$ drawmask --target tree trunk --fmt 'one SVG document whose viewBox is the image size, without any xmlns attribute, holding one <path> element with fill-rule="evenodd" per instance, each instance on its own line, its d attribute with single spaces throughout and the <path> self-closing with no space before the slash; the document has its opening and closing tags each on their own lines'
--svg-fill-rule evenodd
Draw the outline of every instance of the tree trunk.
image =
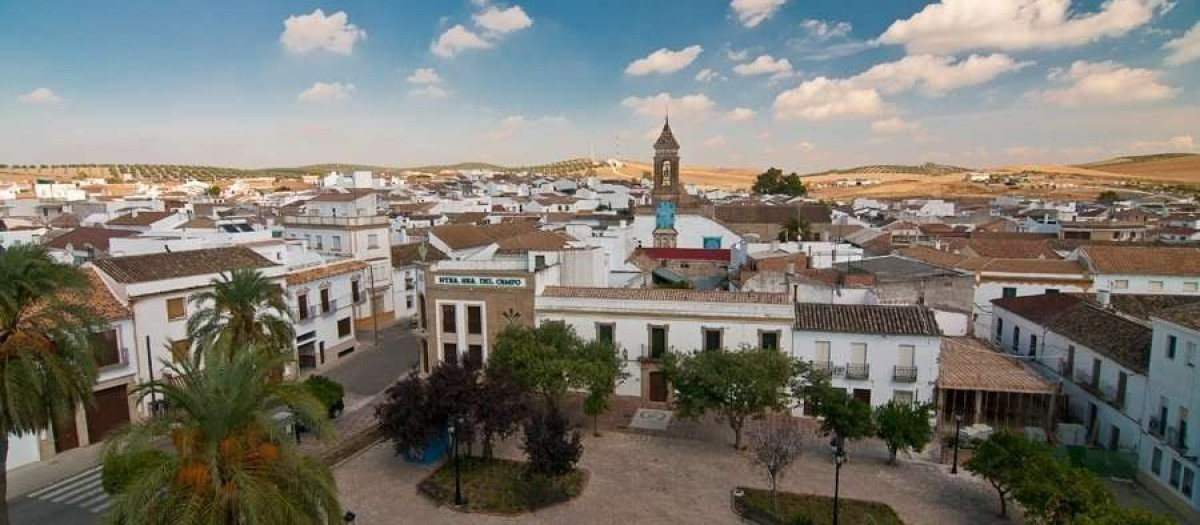
<svg viewBox="0 0 1200 525">
<path fill-rule="evenodd" d="M 9 440 L 7 432 L 0 430 L 4 434 L 0 436 L 0 491 L 7 496 L 7 454 L 9 450 Z M 0 504 L 0 525 L 9 525 L 8 506 L 6 497 Z"/>
<path fill-rule="evenodd" d="M 485 432 L 482 438 L 482 450 L 481 454 L 484 459 L 492 459 L 493 455 L 492 450 L 492 444 L 493 438 L 490 432 Z"/>
<path fill-rule="evenodd" d="M 744 420 L 740 418 L 735 418 L 731 417 L 729 420 L 730 428 L 735 432 L 735 438 L 734 449 L 741 450 L 742 434 L 742 429 Z"/>
<path fill-rule="evenodd" d="M 592 416 L 593 426 L 593 437 L 601 437 L 598 428 L 598 414 Z"/>
<path fill-rule="evenodd" d="M 776 477 L 773 473 L 769 476 L 771 497 L 772 513 L 777 517 L 779 516 L 777 498 L 777 484 Z"/>
<path fill-rule="evenodd" d="M 1004 492 L 998 491 L 1000 502 L 1000 517 L 1005 518 L 1007 517 L 1006 500 L 1006 496 Z"/>
<path fill-rule="evenodd" d="M 887 447 L 889 454 L 889 458 L 888 463 L 891 465 L 896 465 L 897 459 L 897 447 L 889 444 Z"/>
</svg>

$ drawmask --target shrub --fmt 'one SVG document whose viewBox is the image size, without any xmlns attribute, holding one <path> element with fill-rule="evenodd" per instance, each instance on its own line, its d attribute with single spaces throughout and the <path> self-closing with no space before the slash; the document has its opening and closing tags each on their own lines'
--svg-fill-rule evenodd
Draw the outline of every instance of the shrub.
<svg viewBox="0 0 1200 525">
<path fill-rule="evenodd" d="M 534 509 L 545 507 L 566 500 L 570 497 L 563 486 L 550 477 L 543 474 L 530 473 L 523 476 L 514 484 L 515 493 L 518 498 L 527 508 Z"/>
<path fill-rule="evenodd" d="M 119 494 L 127 484 L 134 479 L 145 469 L 149 468 L 162 461 L 167 460 L 167 456 L 164 452 L 149 450 L 131 454 L 114 454 L 106 455 L 103 465 L 101 479 L 102 487 L 107 494 Z"/>
<path fill-rule="evenodd" d="M 376 416 L 379 430 L 384 437 L 392 441 L 396 453 L 420 457 L 431 434 L 436 428 L 431 420 L 428 405 L 429 392 L 426 383 L 415 372 L 392 386 L 386 392 L 386 399 L 376 409 Z"/>
<path fill-rule="evenodd" d="M 335 410 L 339 412 L 343 408 L 344 391 L 344 387 L 339 383 L 324 376 L 314 375 L 307 378 L 304 382 L 305 386 L 313 396 L 317 398 L 326 408 L 330 413 L 331 418 L 334 414 Z"/>
<path fill-rule="evenodd" d="M 534 413 L 525 426 L 524 441 L 523 448 L 528 458 L 527 468 L 531 474 L 563 475 L 571 472 L 581 456 L 582 452 L 580 433 L 576 430 L 572 430 L 569 421 L 556 409 L 551 407 Z"/>
</svg>

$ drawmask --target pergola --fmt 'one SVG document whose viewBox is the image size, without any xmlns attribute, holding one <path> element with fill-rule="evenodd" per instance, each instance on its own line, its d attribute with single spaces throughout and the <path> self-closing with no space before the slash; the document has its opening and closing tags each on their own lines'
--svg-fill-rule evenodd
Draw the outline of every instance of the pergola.
<svg viewBox="0 0 1200 525">
<path fill-rule="evenodd" d="M 1018 429 L 1028 426 L 1043 427 L 1049 434 L 1053 432 L 1053 425 L 1061 396 L 1059 386 L 1041 376 L 1015 357 L 998 352 L 972 338 L 942 338 L 939 365 L 939 376 L 936 383 L 939 420 L 939 428 L 944 424 L 953 424 L 955 416 L 962 416 L 963 425 L 983 423 L 993 427 Z"/>
</svg>

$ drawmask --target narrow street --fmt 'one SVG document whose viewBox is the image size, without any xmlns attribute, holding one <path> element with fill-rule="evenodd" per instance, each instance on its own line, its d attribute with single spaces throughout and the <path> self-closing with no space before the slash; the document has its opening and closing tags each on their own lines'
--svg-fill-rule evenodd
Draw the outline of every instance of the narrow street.
<svg viewBox="0 0 1200 525">
<path fill-rule="evenodd" d="M 358 350 L 322 374 L 343 384 L 346 391 L 346 412 L 335 424 L 339 432 L 335 440 L 373 422 L 373 409 L 369 403 L 394 382 L 419 365 L 419 340 L 401 323 L 379 331 L 379 345 L 375 346 L 375 333 L 368 330 L 358 333 Z M 112 504 L 112 498 L 101 489 L 100 467 L 93 466 L 84 472 L 66 472 L 56 481 L 10 500 L 10 517 L 13 525 L 89 525 L 102 523 L 105 510 Z M 22 475 L 21 468 L 9 473 L 9 477 Z"/>
</svg>

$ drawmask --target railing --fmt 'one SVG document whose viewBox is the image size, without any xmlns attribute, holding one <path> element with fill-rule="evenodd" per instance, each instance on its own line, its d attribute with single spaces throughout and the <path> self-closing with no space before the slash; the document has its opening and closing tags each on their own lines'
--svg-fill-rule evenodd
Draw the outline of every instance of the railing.
<svg viewBox="0 0 1200 525">
<path fill-rule="evenodd" d="M 281 217 L 283 225 L 304 226 L 385 226 L 390 224 L 388 217 L 383 215 L 339 216 L 311 215 L 298 215 L 285 214 Z"/>
<path fill-rule="evenodd" d="M 917 367 L 913 366 L 894 366 L 893 379 L 897 382 L 916 382 L 918 373 Z"/>
<path fill-rule="evenodd" d="M 1085 389 L 1097 394 L 1101 394 L 1098 383 L 1091 373 L 1087 371 L 1080 370 L 1075 373 L 1074 378 L 1074 382 Z"/>
<path fill-rule="evenodd" d="M 832 376 L 833 370 L 834 368 L 832 362 L 828 361 L 814 361 L 811 366 L 814 373 L 820 374 L 828 377 Z"/>
<path fill-rule="evenodd" d="M 318 307 L 315 305 L 310 305 L 307 307 L 307 311 L 299 311 L 298 318 L 299 322 L 305 323 L 309 322 L 313 319 L 318 316 Z"/>
<path fill-rule="evenodd" d="M 1124 404 L 1124 400 L 1116 386 L 1110 383 L 1100 383 L 1099 388 L 1099 392 L 1102 398 L 1118 408 L 1122 408 Z"/>
<path fill-rule="evenodd" d="M 1164 426 L 1164 422 L 1155 417 L 1151 417 L 1149 421 L 1148 431 L 1151 435 L 1159 438 L 1163 437 L 1165 431 Z"/>
<path fill-rule="evenodd" d="M 328 302 L 328 309 L 323 309 L 322 315 L 335 315 L 338 310 L 338 299 L 333 299 Z"/>
<path fill-rule="evenodd" d="M 848 379 L 867 379 L 869 376 L 869 364 L 865 363 L 851 363 L 846 365 L 845 376 Z"/>
<path fill-rule="evenodd" d="M 1177 451 L 1181 454 L 1187 454 L 1186 432 L 1177 427 L 1166 427 L 1166 441 L 1169 446 Z"/>
</svg>

